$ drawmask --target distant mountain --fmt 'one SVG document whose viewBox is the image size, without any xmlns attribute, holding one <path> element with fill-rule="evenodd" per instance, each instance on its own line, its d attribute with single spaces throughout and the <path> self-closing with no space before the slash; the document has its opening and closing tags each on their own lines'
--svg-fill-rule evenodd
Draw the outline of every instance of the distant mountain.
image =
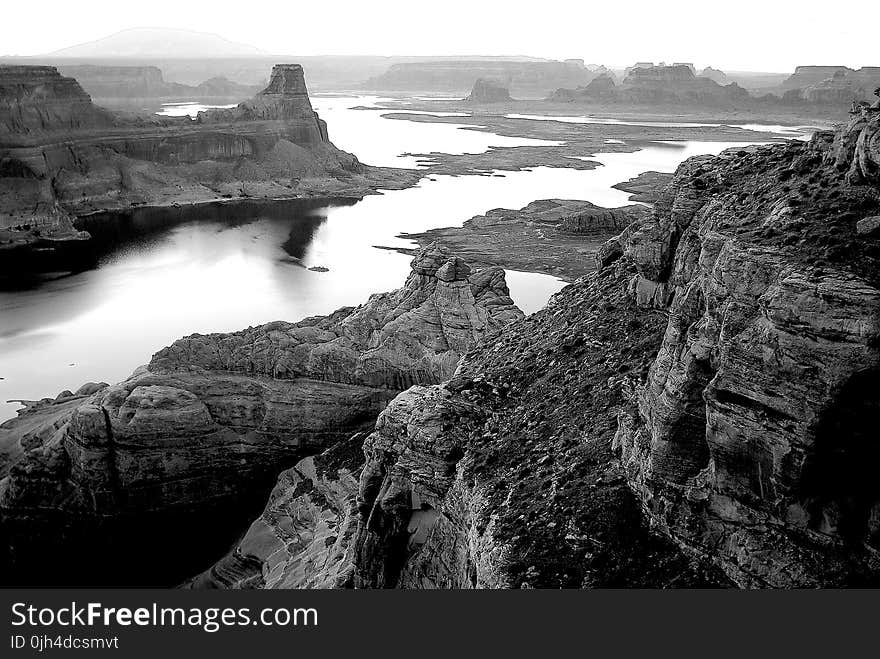
<svg viewBox="0 0 880 659">
<path fill-rule="evenodd" d="M 202 58 L 221 57 L 264 56 L 268 54 L 253 46 L 234 42 L 215 34 L 178 29 L 164 28 L 134 28 L 124 30 L 98 40 L 64 48 L 48 54 L 59 57 L 81 58 L 114 57 L 151 58 L 155 57 L 170 58 L 184 58 L 195 57 Z"/>
</svg>

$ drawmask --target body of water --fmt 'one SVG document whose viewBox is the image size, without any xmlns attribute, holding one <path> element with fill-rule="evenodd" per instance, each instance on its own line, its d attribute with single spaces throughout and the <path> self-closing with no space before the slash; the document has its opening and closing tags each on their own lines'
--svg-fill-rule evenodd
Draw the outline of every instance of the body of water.
<svg viewBox="0 0 880 659">
<path fill-rule="evenodd" d="M 651 143 L 635 153 L 598 154 L 594 159 L 603 165 L 591 171 L 541 167 L 519 172 L 496 172 L 497 176 L 428 176 L 413 188 L 369 196 L 355 204 L 285 202 L 269 206 L 254 204 L 210 205 L 187 211 L 188 221 L 120 242 L 108 251 L 96 269 L 41 283 L 28 289 L 0 293 L 0 420 L 12 417 L 18 406 L 7 399 L 37 399 L 93 381 L 117 382 L 148 361 L 154 352 L 185 334 L 230 331 L 279 319 L 294 320 L 366 301 L 370 294 L 400 287 L 409 271 L 410 256 L 380 247 L 413 247 L 396 235 L 461 224 L 466 219 L 497 207 L 518 208 L 541 198 L 585 199 L 606 207 L 627 204 L 629 195 L 609 187 L 648 170 L 673 171 L 684 158 L 701 153 L 715 153 L 739 143 L 697 142 Z M 402 152 L 480 153 L 491 147 L 547 142 L 461 129 L 460 125 L 382 119 L 383 109 L 367 109 L 382 99 L 375 97 L 317 96 L 312 102 L 328 124 L 332 142 L 370 164 L 417 168 L 416 161 Z M 565 283 L 549 275 L 510 271 L 507 279 L 514 299 L 525 312 L 537 311 Z M 141 220 L 163 224 L 161 211 L 138 209 L 132 213 L 134 225 Z"/>
<path fill-rule="evenodd" d="M 802 125 L 796 126 L 787 126 L 776 124 L 753 123 L 745 124 L 682 122 L 663 122 L 644 120 L 627 120 L 605 117 L 598 117 L 589 115 L 577 116 L 564 116 L 521 114 L 510 113 L 505 118 L 541 121 L 556 121 L 564 123 L 603 125 L 621 125 L 641 127 L 674 128 L 684 128 L 727 127 L 750 131 L 770 133 L 773 137 L 781 137 L 803 139 L 809 139 L 814 131 L 823 127 Z"/>
<path fill-rule="evenodd" d="M 155 113 L 161 116 L 188 116 L 195 118 L 200 111 L 204 111 L 212 109 L 227 109 L 236 107 L 236 103 L 223 105 L 212 105 L 188 101 L 186 102 L 164 103 L 161 108 Z"/>
</svg>

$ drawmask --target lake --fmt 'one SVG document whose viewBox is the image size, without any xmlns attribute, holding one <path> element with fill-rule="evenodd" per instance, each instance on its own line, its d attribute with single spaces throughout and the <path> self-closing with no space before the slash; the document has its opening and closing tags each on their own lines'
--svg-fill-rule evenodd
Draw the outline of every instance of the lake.
<svg viewBox="0 0 880 659">
<path fill-rule="evenodd" d="M 416 187 L 370 196 L 356 203 L 285 202 L 269 206 L 256 204 L 210 205 L 186 211 L 135 210 L 132 219 L 163 223 L 162 213 L 189 213 L 185 221 L 154 232 L 131 236 L 110 246 L 97 268 L 0 295 L 0 420 L 12 417 L 19 406 L 8 399 L 38 399 L 92 381 L 118 382 L 172 341 L 185 334 L 230 331 L 279 319 L 294 320 L 366 301 L 370 294 L 400 287 L 409 271 L 410 256 L 379 247 L 413 247 L 395 236 L 442 226 L 460 226 L 466 219 L 496 207 L 519 208 L 538 198 L 585 199 L 605 207 L 628 204 L 629 194 L 609 187 L 647 170 L 673 171 L 684 158 L 745 143 L 678 142 L 645 144 L 635 153 L 598 154 L 594 159 L 603 165 L 592 171 L 542 167 L 516 172 L 496 172 L 496 176 L 426 176 Z M 425 123 L 381 118 L 385 110 L 372 107 L 384 100 L 374 96 L 314 96 L 313 104 L 328 124 L 331 141 L 368 164 L 417 168 L 419 163 L 405 152 L 480 153 L 492 147 L 557 143 L 460 129 L 469 124 Z M 513 299 L 526 313 L 537 311 L 565 283 L 549 275 L 509 271 L 508 281 Z M 172 106 L 195 111 L 194 104 Z"/>
</svg>

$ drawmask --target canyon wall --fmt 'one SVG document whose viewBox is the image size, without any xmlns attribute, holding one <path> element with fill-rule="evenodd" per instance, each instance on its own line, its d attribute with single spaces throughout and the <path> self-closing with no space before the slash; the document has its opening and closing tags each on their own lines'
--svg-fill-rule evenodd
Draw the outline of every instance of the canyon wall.
<svg viewBox="0 0 880 659">
<path fill-rule="evenodd" d="M 723 72 L 709 68 L 696 75 L 690 65 L 655 66 L 649 62 L 629 69 L 623 83 L 617 84 L 609 75 L 598 76 L 587 85 L 574 88 L 559 88 L 549 96 L 548 100 L 560 102 L 585 102 L 622 103 L 640 105 L 684 105 L 701 107 L 752 107 L 756 109 L 774 106 L 783 109 L 795 106 L 820 109 L 826 112 L 844 107 L 851 102 L 868 100 L 880 84 L 880 67 L 867 67 L 857 70 L 833 66 L 801 66 L 781 84 L 763 88 L 752 93 L 735 82 L 730 82 Z M 744 84 L 748 84 L 748 79 L 743 79 Z"/>
<path fill-rule="evenodd" d="M 479 78 L 502 81 L 514 95 L 542 97 L 560 86 L 576 86 L 586 84 L 598 74 L 586 67 L 582 60 L 554 61 L 491 61 L 487 60 L 459 61 L 430 61 L 393 64 L 384 74 L 370 78 L 362 85 L 366 89 L 396 91 L 464 93 L 471 89 Z"/>
<path fill-rule="evenodd" d="M 141 103 L 146 100 L 190 101 L 215 99 L 248 98 L 261 90 L 259 86 L 238 84 L 222 76 L 213 76 L 194 86 L 166 81 L 159 66 L 128 66 L 89 64 L 61 64 L 56 67 L 62 76 L 74 78 L 97 104 L 109 107 L 131 108 L 133 103 Z"/>
<path fill-rule="evenodd" d="M 696 75 L 690 65 L 660 66 L 646 65 L 631 68 L 622 82 L 618 84 L 608 75 L 599 76 L 585 86 L 572 89 L 562 88 L 556 90 L 548 99 L 561 102 L 584 101 L 655 105 L 728 106 L 740 104 L 751 99 L 748 91 L 734 83 L 723 85 L 708 76 Z"/>
<path fill-rule="evenodd" d="M 502 269 L 471 270 L 464 262 L 433 246 L 421 251 L 412 261 L 412 272 L 401 290 L 372 296 L 366 304 L 294 323 L 276 322 L 234 333 L 189 336 L 156 353 L 150 363 L 123 382 L 98 390 L 59 418 L 56 405 L 34 406 L 3 426 L 4 442 L 14 441 L 26 448 L 0 485 L 0 511 L 13 562 L 22 572 L 22 581 L 43 579 L 94 585 L 91 579 L 109 583 L 118 576 L 102 565 L 152 552 L 175 564 L 127 576 L 126 583 L 147 583 L 150 578 L 182 580 L 197 560 L 206 561 L 215 535 L 226 536 L 226 547 L 241 529 L 235 525 L 255 495 L 259 504 L 278 472 L 369 425 L 396 392 L 414 384 L 442 382 L 451 376 L 461 355 L 484 335 L 522 316 L 508 295 Z M 77 574 L 63 574 L 64 566 L 47 564 L 47 551 L 56 552 L 62 545 L 78 561 Z"/>
<path fill-rule="evenodd" d="M 503 82 L 494 81 L 489 79 L 480 78 L 475 81 L 471 92 L 464 100 L 473 103 L 485 103 L 508 102 L 512 100 L 509 91 Z"/>
<path fill-rule="evenodd" d="M 466 353 L 453 378 L 439 385 L 411 387 L 390 402 L 363 443 L 364 461 L 354 493 L 352 466 L 307 477 L 305 464 L 297 478 L 337 497 L 325 519 L 344 532 L 332 534 L 332 553 L 309 552 L 319 584 L 364 587 L 517 587 L 670 586 L 813 587 L 876 585 L 880 579 L 880 492 L 873 474 L 880 460 L 876 436 L 880 366 L 880 110 L 861 107 L 836 133 L 820 132 L 810 141 L 740 149 L 685 161 L 649 215 L 631 224 L 598 254 L 599 269 L 558 293 L 545 309 L 512 325 Z M 303 510 L 322 508 L 310 491 L 288 480 L 272 497 Z M 306 582 L 267 580 L 264 585 Z"/>
<path fill-rule="evenodd" d="M 300 65 L 276 65 L 267 89 L 230 110 L 201 113 L 195 122 L 187 117 L 122 118 L 95 106 L 76 81 L 59 75 L 53 67 L 0 67 L 0 129 L 0 248 L 16 268 L 26 266 L 34 250 L 57 251 L 88 238 L 73 228 L 74 217 L 88 213 L 142 206 L 163 206 L 236 198 L 289 198 L 330 195 L 360 197 L 379 186 L 394 188 L 412 183 L 413 173 L 366 167 L 353 156 L 335 148 L 329 139 L 326 125 L 312 109 Z"/>
</svg>

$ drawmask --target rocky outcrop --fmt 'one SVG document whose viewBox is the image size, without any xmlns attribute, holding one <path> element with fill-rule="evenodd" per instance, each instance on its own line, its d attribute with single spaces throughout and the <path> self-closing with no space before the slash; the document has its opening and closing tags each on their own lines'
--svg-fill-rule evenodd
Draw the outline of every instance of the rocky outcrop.
<svg viewBox="0 0 880 659">
<path fill-rule="evenodd" d="M 471 92 L 465 101 L 472 103 L 486 103 L 507 102 L 512 100 L 509 91 L 506 86 L 499 82 L 483 78 L 479 78 L 474 84 Z"/>
<path fill-rule="evenodd" d="M 612 101 L 616 100 L 616 90 L 617 86 L 616 82 L 612 76 L 605 74 L 601 74 L 585 86 L 574 89 L 559 88 L 547 100 L 558 102 L 571 102 L 579 100 Z"/>
<path fill-rule="evenodd" d="M 184 585 L 189 588 L 254 589 L 342 588 L 352 585 L 354 566 L 353 536 L 357 529 L 356 499 L 359 475 L 364 463 L 362 445 L 366 433 L 358 433 L 315 456 L 304 459 L 295 466 L 281 473 L 263 512 L 250 526 L 235 548 L 210 568 Z"/>
<path fill-rule="evenodd" d="M 850 121 L 840 130 L 834 136 L 830 151 L 826 157 L 837 169 L 845 171 L 848 181 L 855 184 L 880 184 L 880 99 L 873 106 L 858 106 L 852 111 Z M 880 88 L 874 93 L 880 98 Z"/>
<path fill-rule="evenodd" d="M 682 168 L 660 202 L 657 216 L 630 236 L 626 250 L 640 272 L 630 287 L 639 304 L 668 309 L 670 321 L 645 385 L 636 392 L 633 411 L 621 415 L 617 442 L 631 482 L 653 522 L 686 548 L 712 558 L 740 585 L 785 587 L 844 585 L 878 577 L 877 512 L 880 496 L 864 470 L 880 456 L 865 439 L 876 416 L 874 391 L 878 385 L 878 245 L 856 236 L 860 211 L 877 206 L 876 179 L 864 176 L 854 152 L 829 147 L 859 141 L 875 120 L 860 126 L 858 118 L 835 136 L 818 135 L 810 146 L 792 146 L 723 157 L 720 162 L 692 160 Z M 733 202 L 733 194 L 751 188 L 757 203 Z M 786 191 L 797 187 L 812 196 L 807 207 Z M 721 186 L 718 195 L 700 191 L 699 180 L 706 189 Z M 849 187 L 854 182 L 870 183 L 872 187 Z"/>
<path fill-rule="evenodd" d="M 278 322 L 230 334 L 192 335 L 158 352 L 149 363 L 125 381 L 102 390 L 78 406 L 64 420 L 53 419 L 55 433 L 33 433 L 47 440 L 29 448 L 10 468 L 0 495 L 0 510 L 15 562 L 33 568 L 45 557 L 42 548 L 62 543 L 83 560 L 81 579 L 98 569 L 94 561 L 108 560 L 103 553 L 120 542 L 136 546 L 135 538 L 151 538 L 146 546 L 176 560 L 183 571 L 210 557 L 210 542 L 185 529 L 195 519 L 217 523 L 217 516 L 227 516 L 225 542 L 233 540 L 238 515 L 250 516 L 278 471 L 351 435 L 374 418 L 398 391 L 414 384 L 440 382 L 450 377 L 463 353 L 478 339 L 522 315 L 509 298 L 502 270 L 492 269 L 471 272 L 467 264 L 435 247 L 418 253 L 404 288 L 372 297 L 365 305 L 294 323 Z M 164 551 L 154 546 L 163 536 L 169 545 Z M 162 524 L 182 537 L 164 535 Z M 182 538 L 196 544 L 188 549 Z"/>
<path fill-rule="evenodd" d="M 436 242 L 445 246 L 454 253 L 463 255 L 470 263 L 500 266 L 516 270 L 549 273 L 571 282 L 594 268 L 593 256 L 607 239 L 649 212 L 646 206 L 636 204 L 615 208 L 605 208 L 580 200 L 547 199 L 535 201 L 520 209 L 495 209 L 469 219 L 460 227 L 437 228 L 418 234 L 405 234 L 406 239 L 413 239 L 424 245 Z"/>
<path fill-rule="evenodd" d="M 353 539 L 353 585 L 364 587 L 490 587 L 632 585 L 666 586 L 817 587 L 877 584 L 880 578 L 880 490 L 873 475 L 880 453 L 873 439 L 880 412 L 880 245 L 870 228 L 880 209 L 880 182 L 869 166 L 877 113 L 863 108 L 835 134 L 818 132 L 812 141 L 726 151 L 720 156 L 686 160 L 657 200 L 652 214 L 630 225 L 604 249 L 600 268 L 557 294 L 546 309 L 506 328 L 499 336 L 466 354 L 453 378 L 445 384 L 408 389 L 389 404 L 364 444 L 365 462 L 358 484 L 358 530 Z"/>
<path fill-rule="evenodd" d="M 0 145 L 11 135 L 24 135 L 60 130 L 74 130 L 111 127 L 116 123 L 112 114 L 93 105 L 89 97 L 75 79 L 61 76 L 53 66 L 0 66 Z M 16 164 L 4 160 L 3 169 L 7 171 Z"/>
<path fill-rule="evenodd" d="M 443 588 L 665 586 L 703 586 L 724 583 L 723 578 L 686 557 L 671 543 L 651 534 L 610 450 L 618 410 L 630 380 L 647 367 L 648 357 L 624 346 L 657 343 L 652 337 L 660 322 L 648 312 L 633 315 L 620 287 L 593 278 L 562 290 L 545 309 L 506 330 L 489 348 L 467 354 L 455 378 L 445 385 L 412 388 L 400 395 L 386 408 L 364 445 L 366 463 L 361 474 L 358 495 L 359 524 L 354 539 L 353 585 L 360 587 Z"/>
<path fill-rule="evenodd" d="M 241 103 L 229 110 L 213 110 L 200 112 L 196 121 L 203 124 L 266 121 L 277 121 L 284 122 L 286 136 L 294 143 L 304 145 L 328 142 L 326 123 L 321 120 L 311 107 L 302 67 L 297 64 L 274 65 L 268 86 L 250 100 Z"/>
<path fill-rule="evenodd" d="M 612 102 L 616 103 L 712 106 L 730 106 L 753 100 L 745 89 L 734 83 L 723 85 L 706 76 L 697 76 L 690 65 L 681 64 L 670 66 L 637 66 L 629 69 L 626 77 L 619 86 L 610 77 L 601 76 L 586 86 L 575 89 L 559 89 L 548 99 L 553 101 Z"/>
<path fill-rule="evenodd" d="M 161 69 L 155 66 L 120 66 L 85 64 L 61 65 L 57 67 L 61 74 L 75 79 L 92 99 L 95 103 L 107 107 L 130 107 L 132 102 L 147 99 L 176 101 L 185 100 L 202 100 L 240 98 L 247 98 L 259 91 L 259 87 L 238 84 L 220 76 L 213 77 L 197 85 L 186 85 L 165 80 Z"/>
<path fill-rule="evenodd" d="M 716 105 L 727 105 L 750 99 L 747 91 L 735 83 L 723 86 L 709 78 L 696 76 L 689 66 L 675 66 L 640 68 L 633 69 L 623 82 L 618 96 L 627 102 L 642 103 L 684 103 Z"/>
<path fill-rule="evenodd" d="M 654 203 L 660 193 L 669 183 L 672 179 L 673 175 L 669 173 L 652 171 L 648 171 L 640 174 L 630 180 L 613 185 L 612 187 L 627 192 L 632 193 L 630 200 L 646 203 Z"/>
<path fill-rule="evenodd" d="M 95 106 L 74 80 L 61 77 L 52 67 L 0 67 L 0 78 L 8 82 L 0 87 L 0 249 L 8 253 L 1 261 L 25 268 L 36 250 L 58 251 L 85 236 L 73 229 L 74 217 L 99 211 L 127 209 L 133 206 L 164 206 L 244 197 L 269 199 L 335 195 L 360 197 L 379 186 L 394 188 L 410 184 L 418 177 L 414 173 L 364 167 L 354 156 L 336 149 L 328 138 L 326 124 L 313 112 L 299 65 L 279 65 L 274 68 L 270 85 L 253 99 L 227 111 L 202 112 L 196 122 L 186 117 L 122 120 Z"/>
<path fill-rule="evenodd" d="M 780 89 L 789 98 L 800 102 L 831 107 L 840 107 L 853 101 L 863 101 L 870 98 L 873 92 L 880 84 L 880 67 L 865 67 L 855 70 L 842 66 L 799 66 L 792 75 L 781 84 Z"/>
<path fill-rule="evenodd" d="M 711 79 L 720 85 L 724 85 L 729 83 L 728 77 L 725 72 L 710 66 L 705 68 L 699 72 L 699 76 Z"/>
<path fill-rule="evenodd" d="M 520 97 L 525 96 L 544 96 L 559 87 L 586 85 L 597 74 L 586 67 L 582 60 L 558 61 L 463 60 L 447 60 L 415 62 L 393 64 L 384 74 L 370 78 L 363 85 L 364 89 L 398 91 L 424 91 L 454 93 L 465 93 L 473 87 L 474 81 L 480 78 L 506 81 L 510 92 Z"/>
<path fill-rule="evenodd" d="M 855 88 L 851 82 L 847 80 L 844 72 L 838 71 L 832 77 L 805 88 L 802 92 L 802 97 L 809 103 L 830 105 L 838 107 L 865 97 L 865 90 Z"/>
<path fill-rule="evenodd" d="M 825 65 L 801 65 L 796 67 L 794 73 L 789 76 L 780 86 L 784 89 L 801 89 L 821 82 L 834 76 L 839 73 L 845 74 L 852 70 L 845 66 Z"/>
</svg>

